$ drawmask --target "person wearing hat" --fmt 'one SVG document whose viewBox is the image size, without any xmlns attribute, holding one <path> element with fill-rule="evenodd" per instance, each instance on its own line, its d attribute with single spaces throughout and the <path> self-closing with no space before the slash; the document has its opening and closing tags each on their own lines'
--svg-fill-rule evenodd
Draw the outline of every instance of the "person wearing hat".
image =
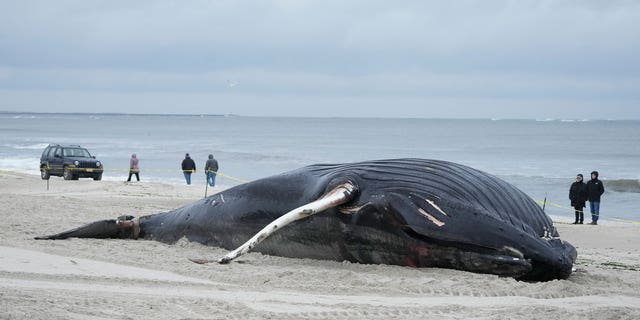
<svg viewBox="0 0 640 320">
<path fill-rule="evenodd" d="M 195 172 L 196 170 L 196 165 L 193 159 L 191 159 L 189 153 L 186 153 L 185 156 L 184 160 L 182 162 L 182 169 L 187 185 L 191 185 L 191 174 Z"/>
<path fill-rule="evenodd" d="M 602 182 L 598 178 L 599 174 L 596 170 L 591 173 L 591 180 L 587 182 L 586 186 L 587 192 L 588 201 L 590 202 L 590 208 L 592 219 L 591 225 L 596 225 L 599 218 L 599 212 L 601 197 L 605 190 Z"/>
<path fill-rule="evenodd" d="M 585 203 L 587 199 L 587 192 L 586 185 L 583 181 L 583 174 L 577 174 L 576 181 L 572 183 L 569 194 L 569 198 L 571 201 L 571 205 L 575 210 L 575 222 L 572 224 L 583 224 Z"/>
<path fill-rule="evenodd" d="M 214 158 L 212 154 L 209 154 L 208 159 L 206 162 L 205 167 L 205 172 L 207 180 L 207 182 L 211 187 L 215 186 L 215 180 L 217 172 L 219 168 L 217 160 L 215 159 Z"/>
</svg>

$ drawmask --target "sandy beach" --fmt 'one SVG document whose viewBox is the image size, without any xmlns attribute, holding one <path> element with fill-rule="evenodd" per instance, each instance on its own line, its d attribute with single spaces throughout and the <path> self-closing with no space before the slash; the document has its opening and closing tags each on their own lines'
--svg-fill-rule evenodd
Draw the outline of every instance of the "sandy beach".
<svg viewBox="0 0 640 320">
<path fill-rule="evenodd" d="M 225 254 L 225 250 L 208 247 L 183 240 L 172 246 L 153 241 L 129 240 L 74 239 L 55 241 L 35 241 L 34 236 L 55 233 L 93 221 L 128 214 L 139 216 L 170 210 L 201 198 L 204 194 L 204 187 L 141 182 L 94 181 L 87 179 L 69 182 L 52 176 L 49 186 L 37 176 L 0 171 L 0 216 L 2 228 L 0 236 L 0 319 L 401 319 L 600 319 L 640 319 L 640 226 L 607 222 L 597 226 L 557 223 L 561 236 L 576 246 L 579 254 L 574 273 L 569 279 L 540 283 L 527 283 L 508 278 L 452 270 L 429 268 L 422 269 L 380 265 L 364 265 L 342 262 L 282 258 L 251 253 L 228 265 L 196 265 L 187 258 L 215 258 Z"/>
</svg>

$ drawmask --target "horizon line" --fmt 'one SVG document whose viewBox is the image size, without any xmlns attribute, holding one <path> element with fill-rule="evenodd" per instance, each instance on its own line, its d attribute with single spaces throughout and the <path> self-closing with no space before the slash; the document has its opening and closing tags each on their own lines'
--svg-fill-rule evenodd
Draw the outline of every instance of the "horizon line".
<svg viewBox="0 0 640 320">
<path fill-rule="evenodd" d="M 234 117 L 257 118 L 309 118 L 332 119 L 414 119 L 437 120 L 486 120 L 497 121 L 522 120 L 544 122 L 562 121 L 571 122 L 606 121 L 638 121 L 639 119 L 614 119 L 616 118 L 604 119 L 570 118 L 556 118 L 552 117 L 542 118 L 509 118 L 487 117 L 430 117 L 392 116 L 299 116 L 277 115 L 270 116 L 252 115 L 246 115 L 230 113 L 225 114 L 207 113 L 138 113 L 116 112 L 50 112 L 22 111 L 0 110 L 0 114 L 16 114 L 39 115 L 90 115 L 113 116 L 155 116 L 210 117 Z"/>
</svg>

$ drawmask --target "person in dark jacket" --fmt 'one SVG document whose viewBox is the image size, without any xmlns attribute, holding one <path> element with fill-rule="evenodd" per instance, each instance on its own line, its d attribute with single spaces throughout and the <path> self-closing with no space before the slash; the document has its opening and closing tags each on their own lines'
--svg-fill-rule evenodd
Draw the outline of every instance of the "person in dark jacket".
<svg viewBox="0 0 640 320">
<path fill-rule="evenodd" d="M 190 158 L 189 153 L 185 153 L 185 158 L 182 162 L 182 169 L 187 185 L 191 185 L 191 174 L 195 172 L 196 172 L 196 165 L 193 159 Z"/>
<path fill-rule="evenodd" d="M 587 199 L 587 192 L 586 185 L 583 181 L 583 174 L 578 174 L 575 182 L 571 185 L 569 193 L 569 198 L 571 201 L 571 205 L 575 210 L 575 222 L 572 224 L 583 224 L 585 203 Z"/>
<path fill-rule="evenodd" d="M 211 187 L 215 186 L 215 180 L 218 169 L 219 169 L 217 160 L 215 160 L 212 154 L 209 154 L 208 159 L 206 162 L 205 167 L 205 172 L 207 180 L 207 182 Z"/>
<path fill-rule="evenodd" d="M 596 225 L 599 218 L 599 212 L 601 197 L 605 190 L 602 182 L 598 178 L 600 174 L 596 171 L 591 172 L 591 179 L 586 185 L 588 201 L 590 202 L 590 209 L 592 217 L 592 222 L 589 224 Z"/>
</svg>

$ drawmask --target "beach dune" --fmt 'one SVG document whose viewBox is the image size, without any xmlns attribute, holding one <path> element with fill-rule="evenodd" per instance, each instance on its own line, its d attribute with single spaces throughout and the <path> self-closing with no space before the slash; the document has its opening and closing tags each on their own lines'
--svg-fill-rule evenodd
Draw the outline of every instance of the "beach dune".
<svg viewBox="0 0 640 320">
<path fill-rule="evenodd" d="M 364 265 L 342 262 L 284 258 L 251 253 L 228 265 L 200 265 L 190 262 L 187 258 L 217 258 L 227 251 L 182 240 L 172 246 L 153 241 L 133 240 L 72 239 L 53 241 L 35 241 L 32 237 L 58 232 L 93 221 L 127 214 L 138 216 L 170 210 L 201 198 L 205 188 L 146 182 L 129 183 L 91 180 L 67 181 L 52 177 L 48 185 L 37 176 L 0 171 L 0 318 L 5 319 L 290 319 L 421 319 L 438 317 L 445 319 L 640 319 L 640 229 L 637 225 L 609 223 L 597 226 L 557 224 L 561 237 L 575 245 L 579 253 L 574 272 L 569 279 L 535 283 L 447 269 L 427 268 L 420 269 L 382 265 Z"/>
</svg>

